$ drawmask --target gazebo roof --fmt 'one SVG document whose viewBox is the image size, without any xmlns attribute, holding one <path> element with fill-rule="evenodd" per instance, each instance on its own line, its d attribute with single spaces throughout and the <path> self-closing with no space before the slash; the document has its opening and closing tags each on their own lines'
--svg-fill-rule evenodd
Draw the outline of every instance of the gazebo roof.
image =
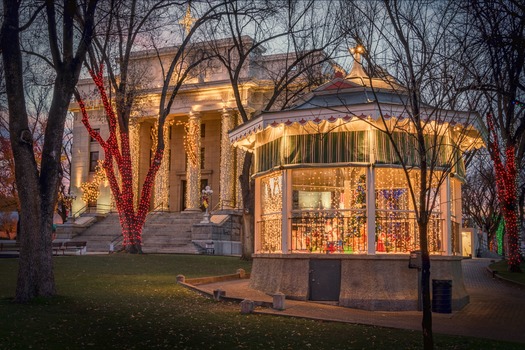
<svg viewBox="0 0 525 350">
<path fill-rule="evenodd" d="M 410 119 L 406 107 L 408 99 L 405 89 L 392 78 L 387 75 L 382 79 L 363 76 L 364 70 L 355 68 L 356 62 L 351 72 L 345 78 L 339 71 L 332 80 L 322 85 L 304 97 L 298 104 L 287 110 L 279 111 L 263 112 L 251 120 L 231 130 L 229 134 L 230 140 L 234 145 L 250 150 L 255 146 L 256 135 L 262 132 L 269 134 L 262 138 L 267 141 L 277 138 L 283 132 L 272 132 L 272 128 L 284 128 L 293 133 L 301 133 L 301 129 L 308 133 L 319 133 L 337 130 L 361 130 L 369 128 L 373 124 L 384 119 L 391 122 L 407 124 Z M 477 138 L 480 125 L 473 125 L 479 123 L 476 113 L 437 109 L 433 107 L 423 105 L 422 110 L 422 120 L 427 121 L 437 121 L 441 124 L 447 123 L 453 126 L 459 124 L 466 126 L 471 137 Z"/>
</svg>

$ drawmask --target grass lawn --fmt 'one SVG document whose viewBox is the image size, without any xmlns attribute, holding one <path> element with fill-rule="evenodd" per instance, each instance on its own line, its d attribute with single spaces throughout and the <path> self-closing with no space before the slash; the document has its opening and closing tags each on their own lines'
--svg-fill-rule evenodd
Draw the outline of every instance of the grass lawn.
<svg viewBox="0 0 525 350">
<path fill-rule="evenodd" d="M 525 262 L 522 262 L 520 266 L 521 266 L 522 273 L 513 273 L 508 271 L 508 264 L 507 260 L 502 260 L 490 265 L 489 268 L 494 271 L 497 271 L 497 274 L 506 279 L 525 285 Z"/>
<path fill-rule="evenodd" d="M 100 256 L 75 256 L 55 257 L 55 272 L 58 295 L 52 298 L 35 300 L 29 304 L 19 305 L 12 302 L 16 285 L 17 259 L 0 259 L 0 349 L 152 349 L 156 348 L 175 349 L 419 349 L 423 346 L 420 332 L 264 315 L 241 315 L 239 305 L 225 302 L 218 303 L 176 284 L 176 276 L 183 273 L 187 278 L 235 273 L 238 267 L 250 271 L 250 264 L 237 258 L 205 256 L 165 255 L 138 255 L 115 254 Z M 436 349 L 520 349 L 523 345 L 470 338 L 435 335 Z"/>
</svg>

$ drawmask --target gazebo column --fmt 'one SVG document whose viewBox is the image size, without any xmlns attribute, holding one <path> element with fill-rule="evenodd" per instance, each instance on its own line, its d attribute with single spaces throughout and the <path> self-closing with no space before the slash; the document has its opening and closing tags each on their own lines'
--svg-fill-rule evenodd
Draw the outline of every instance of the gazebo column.
<svg viewBox="0 0 525 350">
<path fill-rule="evenodd" d="M 376 229 L 376 225 L 375 218 L 376 220 L 375 195 L 375 169 L 372 165 L 367 168 L 367 185 L 366 189 L 367 193 L 366 198 L 366 206 L 367 228 L 367 254 L 374 255 L 376 252 L 375 241 Z"/>
<path fill-rule="evenodd" d="M 234 124 L 231 116 L 229 112 L 224 110 L 222 114 L 221 123 L 221 150 L 220 152 L 221 156 L 220 162 L 221 166 L 220 173 L 220 205 L 221 209 L 230 209 L 234 207 L 235 203 L 235 186 L 237 182 L 235 178 L 235 151 L 228 138 L 228 132 L 233 128 Z"/>
<path fill-rule="evenodd" d="M 366 197 L 367 243 L 367 254 L 375 255 L 376 251 L 376 247 L 375 243 L 376 237 L 376 211 L 375 188 L 375 176 L 376 174 L 374 166 L 376 157 L 376 146 L 375 129 L 369 124 L 368 133 L 369 159 L 370 165 L 366 170 L 366 177 L 367 181 L 366 192 L 367 190 Z"/>
<path fill-rule="evenodd" d="M 194 113 L 190 113 L 188 124 L 188 132 L 186 136 L 187 148 L 186 190 L 186 211 L 201 211 L 200 207 L 201 203 L 200 183 L 201 179 L 201 120 L 199 115 Z"/>
<path fill-rule="evenodd" d="M 289 249 L 291 245 L 291 237 L 292 197 L 292 171 L 288 169 L 289 170 L 283 170 L 282 175 L 282 212 L 281 225 L 282 229 L 281 244 L 281 249 L 282 253 L 288 253 Z"/>
<path fill-rule="evenodd" d="M 440 207 L 442 222 L 442 247 L 441 249 L 445 255 L 452 255 L 452 225 L 451 216 L 452 212 L 451 193 L 451 185 L 450 174 L 445 181 L 444 186 L 441 186 L 441 191 L 440 195 L 441 199 L 441 209 Z"/>
</svg>

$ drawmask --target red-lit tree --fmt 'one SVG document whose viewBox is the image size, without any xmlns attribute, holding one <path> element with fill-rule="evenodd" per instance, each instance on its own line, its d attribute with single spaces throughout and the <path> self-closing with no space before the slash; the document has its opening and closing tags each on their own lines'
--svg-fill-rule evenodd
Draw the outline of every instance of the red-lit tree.
<svg viewBox="0 0 525 350">
<path fill-rule="evenodd" d="M 135 211 L 133 196 L 133 180 L 129 132 L 119 127 L 115 113 L 107 96 L 103 78 L 103 67 L 96 73 L 90 70 L 91 76 L 100 94 L 108 122 L 109 128 L 109 137 L 105 140 L 101 137 L 99 132 L 92 128 L 89 122 L 89 117 L 82 99 L 78 94 L 77 99 L 82 115 L 82 121 L 91 137 L 101 145 L 105 153 L 103 165 L 118 211 L 124 240 L 123 245 L 129 253 L 142 253 L 142 231 L 149 207 L 153 182 L 161 164 L 164 148 L 158 147 L 152 159 L 150 167 L 143 184 L 138 207 Z"/>
<path fill-rule="evenodd" d="M 525 109 L 523 104 L 517 101 L 525 99 L 525 87 L 523 83 L 525 75 L 525 9 L 521 1 L 513 0 L 485 0 L 481 1 L 471 0 L 462 9 L 469 18 L 468 22 L 471 26 L 467 32 L 465 56 L 460 59 L 467 65 L 471 76 L 465 89 L 476 95 L 480 102 L 480 109 L 487 118 L 489 133 L 487 144 L 494 166 L 497 179 L 496 183 L 501 210 L 505 221 L 505 233 L 507 237 L 507 252 L 509 271 L 520 272 L 519 231 L 519 207 L 518 178 L 525 156 Z"/>
<path fill-rule="evenodd" d="M 518 173 L 516 161 L 516 146 L 510 142 L 505 145 L 504 150 L 502 150 L 498 141 L 498 135 L 495 129 L 494 120 L 492 114 L 487 113 L 487 123 L 489 127 L 488 149 L 494 164 L 496 175 L 496 183 L 498 198 L 504 219 L 505 223 L 505 231 L 507 238 L 507 254 L 509 270 L 515 272 L 519 272 L 520 268 L 521 258 L 519 250 L 519 221 L 518 198 L 518 190 L 517 185 Z"/>
<path fill-rule="evenodd" d="M 208 21 L 219 18 L 222 2 L 207 4 L 199 4 L 199 19 L 190 18 L 190 2 L 169 2 L 161 0 L 146 2 L 137 0 L 127 1 L 120 0 L 112 2 L 100 24 L 101 35 L 95 39 L 90 52 L 89 64 L 93 67 L 105 66 L 107 72 L 103 80 L 103 69 L 92 68 L 90 72 L 103 102 L 110 136 L 105 140 L 89 124 L 89 119 L 80 95 L 76 95 L 83 117 L 83 121 L 91 137 L 101 145 L 105 153 L 105 159 L 103 164 L 118 211 L 124 239 L 123 244 L 126 251 L 130 253 L 142 253 L 142 230 L 149 208 L 154 180 L 162 161 L 164 150 L 164 126 L 172 105 L 183 83 L 189 78 L 193 78 L 194 71 L 200 64 L 208 59 L 209 53 L 192 40 L 200 26 Z M 160 89 L 156 138 L 156 147 L 153 153 L 149 169 L 142 186 L 138 206 L 134 199 L 133 175 L 132 168 L 129 130 L 133 112 L 140 114 L 140 95 L 144 93 L 144 89 Z M 138 64 L 132 53 L 139 46 L 153 48 L 148 52 L 157 59 L 162 76 L 162 87 L 152 85 L 149 68 L 156 63 Z M 166 58 L 165 50 L 157 47 L 164 44 L 166 32 L 173 34 L 171 40 L 182 39 L 181 43 L 169 49 L 174 53 L 172 57 Z M 180 15 L 180 21 L 173 20 L 176 15 Z M 108 85 L 107 91 L 104 82 Z"/>
</svg>

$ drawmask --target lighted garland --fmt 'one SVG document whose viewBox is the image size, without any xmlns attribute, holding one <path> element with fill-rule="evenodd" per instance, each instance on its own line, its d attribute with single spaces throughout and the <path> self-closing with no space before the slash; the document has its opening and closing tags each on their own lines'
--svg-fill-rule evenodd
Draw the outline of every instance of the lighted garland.
<svg viewBox="0 0 525 350">
<path fill-rule="evenodd" d="M 102 161 L 99 160 L 97 165 L 95 168 L 95 172 L 92 181 L 83 182 L 80 187 L 82 192 L 83 192 L 81 198 L 86 204 L 97 201 L 100 194 L 100 184 L 107 179 L 103 168 Z"/>
<path fill-rule="evenodd" d="M 134 197 L 133 202 L 136 210 L 138 203 L 137 199 L 139 192 L 139 178 L 138 174 L 139 170 L 139 165 L 140 143 L 140 132 L 141 124 L 137 122 L 135 118 L 131 120 L 129 127 L 130 143 L 130 152 L 132 156 L 132 173 L 136 176 L 133 176 L 133 189 Z"/>
<path fill-rule="evenodd" d="M 488 146 L 491 157 L 494 163 L 496 175 L 496 183 L 498 198 L 502 206 L 502 211 L 505 222 L 505 227 L 508 240 L 508 264 L 511 271 L 520 271 L 521 258 L 519 250 L 519 234 L 517 206 L 517 170 L 515 158 L 515 144 L 506 144 L 504 155 L 505 164 L 501 157 L 501 150 L 496 133 L 492 115 L 490 113 L 486 115 L 489 128 L 489 132 L 492 136 L 492 140 L 489 139 Z"/>
<path fill-rule="evenodd" d="M 184 127 L 185 133 L 183 137 L 183 143 L 184 147 L 189 163 L 194 166 L 198 166 L 198 154 L 196 142 L 195 143 L 197 130 L 190 122 L 177 121 L 175 125 L 181 125 Z"/>
<path fill-rule="evenodd" d="M 233 207 L 234 203 L 234 194 L 236 181 L 234 181 L 235 177 L 234 172 L 234 149 L 230 142 L 229 143 L 228 134 L 229 130 L 232 129 L 232 118 L 228 113 L 224 112 L 222 115 L 221 132 L 221 143 L 220 162 L 221 166 L 220 179 L 220 191 L 221 189 L 220 197 L 221 207 L 227 206 L 228 207 Z"/>
<path fill-rule="evenodd" d="M 168 187 L 169 185 L 169 166 L 168 161 L 162 163 L 158 174 L 155 179 L 155 184 L 154 203 L 154 207 L 158 209 L 168 209 L 169 191 Z M 164 124 L 163 131 L 163 136 L 165 148 L 164 148 L 166 153 L 169 153 L 170 146 L 169 139 L 169 129 L 173 122 L 174 121 L 169 121 Z M 154 125 L 154 126 L 151 130 L 152 145 L 151 150 L 153 155 L 158 145 L 158 120 Z"/>
</svg>

